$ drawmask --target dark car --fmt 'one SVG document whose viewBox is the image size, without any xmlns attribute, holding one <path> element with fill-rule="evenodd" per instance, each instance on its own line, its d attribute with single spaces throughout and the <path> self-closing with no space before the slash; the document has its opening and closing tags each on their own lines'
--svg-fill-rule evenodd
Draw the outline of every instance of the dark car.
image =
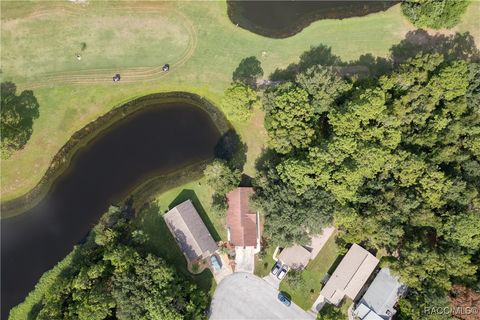
<svg viewBox="0 0 480 320">
<path fill-rule="evenodd" d="M 113 81 L 116 82 L 120 81 L 121 77 L 120 74 L 115 74 L 113 77 Z"/>
<path fill-rule="evenodd" d="M 276 262 L 276 263 L 273 267 L 271 271 L 271 272 L 273 275 L 277 275 L 277 274 L 281 268 L 281 264 L 280 262 Z"/>
<path fill-rule="evenodd" d="M 165 64 L 162 68 L 162 69 L 164 72 L 168 72 L 170 68 L 169 64 Z"/>
<path fill-rule="evenodd" d="M 289 307 L 291 304 L 291 303 L 290 299 L 286 297 L 283 293 L 279 292 L 278 294 L 278 298 L 285 306 Z"/>
<path fill-rule="evenodd" d="M 287 265 L 283 265 L 280 271 L 277 276 L 278 279 L 282 280 L 285 276 L 287 273 L 289 269 Z"/>
</svg>

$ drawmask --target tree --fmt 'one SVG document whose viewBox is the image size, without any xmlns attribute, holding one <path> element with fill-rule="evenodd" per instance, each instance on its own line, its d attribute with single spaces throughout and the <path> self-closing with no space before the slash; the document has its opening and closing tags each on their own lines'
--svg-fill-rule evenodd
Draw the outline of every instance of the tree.
<svg viewBox="0 0 480 320">
<path fill-rule="evenodd" d="M 312 105 L 314 106 L 316 113 L 322 113 L 327 112 L 342 95 L 351 90 L 352 85 L 344 80 L 333 71 L 331 67 L 325 67 L 318 65 L 316 65 L 297 75 L 295 81 L 298 85 L 307 91 L 310 97 Z"/>
<path fill-rule="evenodd" d="M 302 276 L 302 271 L 293 269 L 289 271 L 285 280 L 287 283 L 291 288 L 296 289 L 300 288 L 305 282 L 304 278 Z"/>
<path fill-rule="evenodd" d="M 265 233 L 275 241 L 283 245 L 307 240 L 310 230 L 317 231 L 321 224 L 333 222 L 339 231 L 337 239 L 345 244 L 357 242 L 370 249 L 382 250 L 390 267 L 411 289 L 401 304 L 401 318 L 424 319 L 421 309 L 433 301 L 445 301 L 452 283 L 475 283 L 477 274 L 479 251 L 480 173 L 480 116 L 478 109 L 480 98 L 480 65 L 463 59 L 446 59 L 440 54 L 419 54 L 385 76 L 356 84 L 350 91 L 337 81 L 325 82 L 315 76 L 323 73 L 322 68 L 297 75 L 295 82 L 285 84 L 265 95 L 266 125 L 269 136 L 269 158 L 264 164 L 257 179 L 256 203 L 266 216 Z M 315 95 L 319 92 L 323 95 L 330 86 L 339 95 L 334 99 L 321 98 L 319 103 L 315 103 Z M 326 107 L 314 108 L 327 100 Z"/>
<path fill-rule="evenodd" d="M 255 86 L 257 78 L 263 76 L 263 70 L 261 66 L 261 62 L 254 56 L 249 56 L 251 57 L 244 58 L 234 72 L 232 78 L 234 82 L 240 82 L 246 85 L 251 86 Z"/>
<path fill-rule="evenodd" d="M 326 304 L 320 311 L 317 316 L 317 320 L 332 320 L 345 319 L 346 315 L 338 308 L 332 305 L 328 304 Z"/>
<path fill-rule="evenodd" d="M 206 180 L 207 184 L 218 194 L 224 195 L 238 186 L 241 178 L 241 174 L 239 170 L 235 169 L 231 169 L 228 165 L 224 160 L 216 159 L 210 164 L 205 168 L 204 173 Z"/>
<path fill-rule="evenodd" d="M 254 204 L 265 216 L 265 235 L 271 242 L 281 246 L 288 246 L 294 244 L 308 244 L 311 235 L 319 234 L 325 226 L 331 223 L 333 213 L 335 209 L 335 201 L 333 197 L 325 191 L 314 188 L 310 188 L 300 195 L 296 193 L 292 187 L 281 180 L 275 169 L 267 166 L 260 171 L 255 181 L 256 185 L 256 191 L 252 199 Z"/>
<path fill-rule="evenodd" d="M 50 279 L 50 285 L 38 305 L 28 316 L 37 319 L 81 319 L 89 320 L 120 319 L 203 319 L 207 301 L 206 295 L 195 286 L 187 281 L 162 259 L 144 251 L 137 241 L 140 235 L 132 223 L 126 220 L 123 208 L 112 207 L 96 226 L 85 242 L 77 247 L 72 262 L 60 272 L 56 272 L 56 277 Z"/>
<path fill-rule="evenodd" d="M 212 197 L 212 203 L 211 208 L 214 213 L 220 216 L 224 216 L 228 208 L 228 204 L 226 196 L 222 194 L 213 194 Z"/>
<path fill-rule="evenodd" d="M 12 152 L 22 149 L 31 137 L 33 130 L 33 121 L 39 117 L 39 104 L 32 91 L 28 90 L 24 91 L 18 96 L 16 94 L 16 85 L 10 82 L 1 82 L 1 124 L 0 128 L 1 132 L 1 148 L 2 158 L 8 158 Z"/>
<path fill-rule="evenodd" d="M 291 83 L 286 83 L 277 87 L 274 91 L 266 93 L 263 106 L 266 113 L 265 120 L 265 128 L 267 129 L 269 146 L 279 153 L 285 154 L 290 152 L 296 148 L 304 148 L 313 140 L 315 133 L 313 126 L 316 119 L 315 108 L 310 104 L 307 91 L 305 89 L 297 87 Z"/>
<path fill-rule="evenodd" d="M 222 102 L 223 110 L 225 110 L 229 118 L 240 121 L 246 121 L 250 118 L 252 111 L 255 106 L 259 101 L 256 92 L 250 87 L 241 83 L 235 82 L 230 87 L 226 89 Z"/>
<path fill-rule="evenodd" d="M 461 18 L 469 4 L 469 0 L 407 0 L 402 2 L 402 12 L 417 28 L 429 28 L 438 29 L 445 28 L 450 29 L 459 23 Z"/>
</svg>

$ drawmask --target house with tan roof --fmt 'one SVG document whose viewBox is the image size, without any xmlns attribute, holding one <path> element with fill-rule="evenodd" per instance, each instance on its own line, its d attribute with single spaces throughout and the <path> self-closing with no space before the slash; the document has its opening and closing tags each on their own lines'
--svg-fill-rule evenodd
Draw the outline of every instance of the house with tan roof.
<svg viewBox="0 0 480 320">
<path fill-rule="evenodd" d="M 321 291 L 320 295 L 323 296 L 328 303 L 338 306 L 345 296 L 353 300 L 355 300 L 357 296 L 367 281 L 379 262 L 377 258 L 360 246 L 356 244 L 353 244 L 334 272 Z"/>
<path fill-rule="evenodd" d="M 168 227 L 189 263 L 193 263 L 208 257 L 217 251 L 218 247 L 212 236 L 205 225 L 202 219 L 193 205 L 190 199 L 169 210 L 163 217 Z"/>
<path fill-rule="evenodd" d="M 250 207 L 249 200 L 250 196 L 254 193 L 253 189 L 248 187 L 240 187 L 233 190 L 227 194 L 228 208 L 226 218 L 228 242 L 235 247 L 235 257 L 236 271 L 253 272 L 254 266 L 254 255 L 260 251 L 260 233 L 259 216 L 255 210 Z"/>
</svg>

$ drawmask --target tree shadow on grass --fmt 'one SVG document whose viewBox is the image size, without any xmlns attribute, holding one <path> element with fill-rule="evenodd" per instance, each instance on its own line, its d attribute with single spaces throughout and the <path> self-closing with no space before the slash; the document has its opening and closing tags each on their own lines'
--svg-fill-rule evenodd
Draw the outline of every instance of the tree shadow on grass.
<svg viewBox="0 0 480 320">
<path fill-rule="evenodd" d="M 344 77 L 355 77 L 358 79 L 363 79 L 391 73 L 394 67 L 415 56 L 420 53 L 438 53 L 443 55 L 447 61 L 454 59 L 462 59 L 474 61 L 480 61 L 480 53 L 471 34 L 467 32 L 448 35 L 430 35 L 424 30 L 420 29 L 408 32 L 404 39 L 390 49 L 390 55 L 388 58 L 376 57 L 369 53 L 361 55 L 358 59 L 351 61 L 342 61 L 340 57 L 332 53 L 331 47 L 321 44 L 317 46 L 313 46 L 308 50 L 301 54 L 299 62 L 291 64 L 284 69 L 276 69 L 268 78 L 273 81 L 290 81 L 294 80 L 297 74 L 305 71 L 311 67 L 318 65 L 333 67 L 338 74 Z"/>
<path fill-rule="evenodd" d="M 242 141 L 240 137 L 235 130 L 231 129 L 222 135 L 215 147 L 214 152 L 215 157 L 222 159 L 228 162 L 230 166 L 241 171 L 242 171 L 246 161 L 246 154 L 248 149 L 246 144 Z"/>
<path fill-rule="evenodd" d="M 215 241 L 220 241 L 221 238 L 207 214 L 205 210 L 197 196 L 194 190 L 188 189 L 183 189 L 177 196 L 169 205 L 169 208 L 172 208 L 181 203 L 187 200 L 191 200 L 195 208 L 199 214 L 212 236 Z"/>
<path fill-rule="evenodd" d="M 242 59 L 238 66 L 234 71 L 232 75 L 232 80 L 235 82 L 240 82 L 244 84 L 249 86 L 254 87 L 256 82 L 257 78 L 262 77 L 264 73 L 260 62 L 255 56 L 251 56 L 246 58 Z"/>
<path fill-rule="evenodd" d="M 390 49 L 391 55 L 391 59 L 395 65 L 400 64 L 422 52 L 425 53 L 438 53 L 443 55 L 446 60 L 458 59 L 462 59 L 475 61 L 479 61 L 480 53 L 471 34 L 469 32 L 461 33 L 457 33 L 450 35 L 442 35 L 444 34 L 432 35 L 428 34 L 425 30 L 419 29 L 407 33 L 405 37 L 399 44 L 395 45 Z"/>
</svg>

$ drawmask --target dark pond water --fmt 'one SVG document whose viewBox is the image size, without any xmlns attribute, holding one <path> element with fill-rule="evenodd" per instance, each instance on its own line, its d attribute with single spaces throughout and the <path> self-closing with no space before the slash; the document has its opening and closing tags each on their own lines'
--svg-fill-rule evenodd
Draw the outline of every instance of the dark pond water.
<svg viewBox="0 0 480 320">
<path fill-rule="evenodd" d="M 43 273 L 51 268 L 72 250 L 73 245 L 81 241 L 106 210 L 110 203 L 152 174 L 171 171 L 197 160 L 204 160 L 213 156 L 215 147 L 220 137 L 220 133 L 207 113 L 198 107 L 182 103 L 149 106 L 117 123 L 86 147 L 77 152 L 68 171 L 57 180 L 45 199 L 32 209 L 21 215 L 1 221 L 1 291 L 2 319 L 6 319 L 10 309 L 22 301 L 33 287 Z"/>
<path fill-rule="evenodd" d="M 366 1 L 362 0 L 352 1 L 326 1 L 322 0 L 310 1 L 236 1 L 228 0 L 228 14 L 232 22 L 249 31 L 265 36 L 275 38 L 283 38 L 291 36 L 299 32 L 316 20 L 325 19 L 341 19 L 362 16 L 376 12 L 383 11 L 401 1 Z"/>
</svg>

